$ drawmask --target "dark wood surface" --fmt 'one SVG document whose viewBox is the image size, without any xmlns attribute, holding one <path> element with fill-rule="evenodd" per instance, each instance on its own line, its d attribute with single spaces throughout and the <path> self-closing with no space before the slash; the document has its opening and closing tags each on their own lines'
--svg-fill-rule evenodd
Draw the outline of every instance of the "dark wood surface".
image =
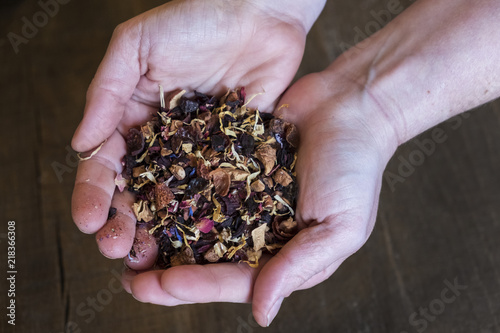
<svg viewBox="0 0 500 333">
<path fill-rule="evenodd" d="M 60 7 L 59 12 L 15 53 L 7 38 L 9 31 L 20 35 L 24 17 L 30 18 L 41 9 L 36 1 L 3 1 L 0 7 L 0 141 L 0 244 L 2 263 L 0 276 L 1 332 L 346 332 L 417 332 L 425 326 L 421 314 L 412 319 L 412 312 L 431 307 L 424 332 L 500 332 L 500 154 L 500 101 L 493 102 L 451 122 L 439 125 L 446 135 L 446 141 L 436 144 L 433 153 L 423 155 L 415 139 L 402 146 L 388 165 L 387 171 L 397 175 L 402 161 L 424 156 L 421 164 L 392 186 L 384 180 L 377 225 L 367 244 L 344 264 L 329 280 L 312 289 L 295 293 L 285 301 L 281 311 L 269 329 L 257 328 L 250 315 L 251 305 L 216 304 L 194 305 L 170 308 L 141 304 L 120 289 L 115 276 L 122 269 L 122 262 L 105 259 L 99 252 L 93 236 L 81 234 L 73 224 L 70 212 L 70 200 L 76 171 L 72 155 L 67 152 L 72 134 L 81 118 L 86 89 L 102 57 L 114 27 L 119 23 L 161 3 L 162 1 L 74 0 Z M 330 1 L 310 34 L 304 60 L 298 75 L 321 70 L 341 53 L 341 42 L 352 44 L 358 27 L 363 30 L 374 19 L 370 11 L 385 9 L 388 2 L 381 0 Z M 16 327 L 7 324 L 6 240 L 7 224 L 10 219 L 16 222 L 17 271 L 16 290 Z M 444 291 L 454 281 L 465 287 L 454 294 Z M 419 137 L 420 142 L 433 136 L 429 130 Z M 53 167 L 63 168 L 58 177 Z"/>
</svg>

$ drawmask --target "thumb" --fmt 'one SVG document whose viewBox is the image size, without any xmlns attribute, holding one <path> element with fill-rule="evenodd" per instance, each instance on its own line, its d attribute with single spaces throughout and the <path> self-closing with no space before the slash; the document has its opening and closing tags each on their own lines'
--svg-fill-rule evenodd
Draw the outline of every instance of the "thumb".
<svg viewBox="0 0 500 333">
<path fill-rule="evenodd" d="M 113 133 L 124 114 L 125 108 L 131 97 L 140 79 L 139 47 L 140 41 L 140 34 L 138 29 L 130 24 L 125 23 L 116 27 L 106 53 L 88 90 L 84 116 L 73 137 L 72 144 L 73 149 L 81 152 L 91 150 L 105 140 Z"/>
<path fill-rule="evenodd" d="M 349 227 L 344 226 L 336 221 L 324 221 L 301 231 L 266 264 L 258 276 L 254 286 L 253 302 L 253 310 L 255 319 L 263 327 L 268 327 L 276 315 L 284 298 L 289 296 L 294 291 L 312 287 L 322 282 L 332 275 L 344 260 L 358 250 L 367 239 L 366 228 L 363 223 L 346 223 Z M 354 225 L 358 225 L 357 229 Z"/>
</svg>

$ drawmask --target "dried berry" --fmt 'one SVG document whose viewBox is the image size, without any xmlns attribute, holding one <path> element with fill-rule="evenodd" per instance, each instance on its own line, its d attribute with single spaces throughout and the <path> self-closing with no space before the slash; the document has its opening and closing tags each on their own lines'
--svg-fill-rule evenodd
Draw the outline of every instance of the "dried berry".
<svg viewBox="0 0 500 333">
<path fill-rule="evenodd" d="M 245 104 L 246 92 L 242 89 L 229 92 L 219 99 L 199 92 L 194 92 L 194 99 L 184 98 L 185 91 L 178 90 L 169 94 L 156 116 L 138 129 L 132 127 L 126 137 L 127 153 L 123 160 L 124 166 L 123 177 L 117 176 L 115 182 L 122 190 L 125 181 L 129 191 L 135 193 L 137 199 L 132 208 L 140 228 L 147 227 L 156 240 L 159 248 L 157 266 L 163 268 L 186 264 L 201 264 L 221 262 L 246 262 L 255 268 L 263 252 L 276 253 L 297 231 L 294 213 L 298 189 L 294 170 L 298 145 L 298 134 L 294 125 L 254 109 L 247 108 Z M 110 217 L 116 212 L 110 210 Z"/>
</svg>

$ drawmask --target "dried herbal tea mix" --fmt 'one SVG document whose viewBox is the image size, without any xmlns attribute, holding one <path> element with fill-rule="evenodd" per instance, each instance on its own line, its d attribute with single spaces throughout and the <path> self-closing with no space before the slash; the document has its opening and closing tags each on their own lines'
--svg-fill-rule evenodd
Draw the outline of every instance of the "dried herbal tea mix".
<svg viewBox="0 0 500 333">
<path fill-rule="evenodd" d="M 127 154 L 124 158 L 123 181 L 136 196 L 133 210 L 137 218 L 137 226 L 145 225 L 156 239 L 159 249 L 157 265 L 162 268 L 185 264 L 201 264 L 221 262 L 246 262 L 255 268 L 263 252 L 275 253 L 298 231 L 294 216 L 298 190 L 294 168 L 296 162 L 299 139 L 296 127 L 270 114 L 246 107 L 245 100 L 245 89 L 241 88 L 235 91 L 229 91 L 220 99 L 197 92 L 189 99 L 184 97 L 185 91 L 177 91 L 170 94 L 155 117 L 140 128 L 131 128 L 126 136 Z M 133 249 L 130 255 L 135 256 Z"/>
</svg>

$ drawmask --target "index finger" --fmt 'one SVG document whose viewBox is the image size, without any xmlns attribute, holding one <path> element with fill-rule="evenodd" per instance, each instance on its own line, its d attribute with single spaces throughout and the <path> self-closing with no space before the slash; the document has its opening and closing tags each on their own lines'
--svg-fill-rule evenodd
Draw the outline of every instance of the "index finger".
<svg viewBox="0 0 500 333">
<path fill-rule="evenodd" d="M 81 231 L 88 234 L 97 232 L 106 222 L 114 191 L 116 186 L 114 180 L 117 174 L 122 172 L 121 158 L 126 154 L 126 148 L 124 139 L 116 130 L 104 144 L 99 152 L 90 159 L 80 162 L 78 167 L 72 199 L 72 214 L 74 222 Z"/>
</svg>

